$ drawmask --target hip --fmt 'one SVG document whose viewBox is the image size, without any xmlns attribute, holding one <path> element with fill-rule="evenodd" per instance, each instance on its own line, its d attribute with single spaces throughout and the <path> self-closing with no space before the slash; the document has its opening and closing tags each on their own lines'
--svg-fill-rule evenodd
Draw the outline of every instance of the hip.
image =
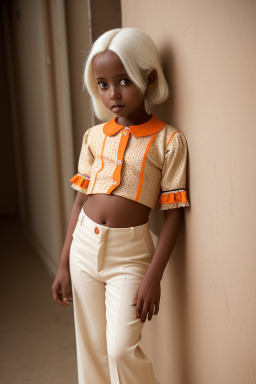
<svg viewBox="0 0 256 384">
<path fill-rule="evenodd" d="M 82 268 L 98 277 L 103 274 L 112 273 L 120 273 L 120 270 L 127 270 L 129 265 L 140 274 L 144 274 L 152 260 L 155 249 L 148 222 L 142 225 L 132 227 L 120 228 L 114 228 L 99 224 L 95 222 L 86 215 L 83 208 L 79 215 L 77 224 L 73 234 L 73 240 L 71 245 L 70 258 L 72 263 L 76 262 Z"/>
</svg>

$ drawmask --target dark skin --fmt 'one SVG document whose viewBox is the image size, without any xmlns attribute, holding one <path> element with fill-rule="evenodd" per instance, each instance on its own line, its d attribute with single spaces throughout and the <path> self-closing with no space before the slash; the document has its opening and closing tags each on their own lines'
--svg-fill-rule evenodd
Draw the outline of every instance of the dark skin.
<svg viewBox="0 0 256 384">
<path fill-rule="evenodd" d="M 119 196 L 103 194 L 88 195 L 78 192 L 71 212 L 66 236 L 57 273 L 52 287 L 54 301 L 63 306 L 67 306 L 72 299 L 71 280 L 69 270 L 69 252 L 72 240 L 72 235 L 76 225 L 78 217 L 82 207 L 87 215 L 94 221 L 102 225 L 115 228 L 137 226 L 147 222 L 151 209 L 137 202 Z M 95 79 L 98 84 L 99 93 L 102 101 L 107 108 L 113 111 L 112 106 L 118 105 L 116 113 L 118 124 L 128 126 L 141 124 L 151 119 L 145 109 L 145 96 L 129 78 L 118 56 L 114 53 L 108 50 L 95 57 L 93 64 L 93 70 Z M 138 288 L 132 305 L 136 306 L 136 316 L 143 322 L 151 320 L 154 315 L 158 315 L 161 291 L 160 283 L 166 266 L 176 242 L 180 230 L 182 219 L 182 208 L 164 210 L 164 222 L 158 240 L 155 252 L 151 263 L 143 279 Z M 157 76 L 156 71 L 152 70 L 148 73 L 146 90 L 153 87 Z"/>
</svg>

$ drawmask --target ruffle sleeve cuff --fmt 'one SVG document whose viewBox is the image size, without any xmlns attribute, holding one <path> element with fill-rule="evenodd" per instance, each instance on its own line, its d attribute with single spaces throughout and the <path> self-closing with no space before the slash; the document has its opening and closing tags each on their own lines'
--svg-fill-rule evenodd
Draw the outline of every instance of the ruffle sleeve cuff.
<svg viewBox="0 0 256 384">
<path fill-rule="evenodd" d="M 86 192 L 88 188 L 90 180 L 90 177 L 81 175 L 81 174 L 78 173 L 74 175 L 69 181 L 73 183 L 72 184 L 71 187 L 76 190 L 78 191 L 86 194 Z"/>
<path fill-rule="evenodd" d="M 183 207 L 189 206 L 189 203 L 187 197 L 186 190 L 184 189 L 178 189 L 180 190 L 176 190 L 164 192 L 161 193 L 159 198 L 160 210 L 164 210 L 169 209 Z"/>
</svg>

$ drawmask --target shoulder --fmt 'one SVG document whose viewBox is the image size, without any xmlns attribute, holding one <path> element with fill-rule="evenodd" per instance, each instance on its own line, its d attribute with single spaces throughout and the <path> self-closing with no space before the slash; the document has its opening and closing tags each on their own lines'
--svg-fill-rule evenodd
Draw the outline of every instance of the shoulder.
<svg viewBox="0 0 256 384">
<path fill-rule="evenodd" d="M 181 130 L 177 128 L 170 124 L 166 123 L 163 129 L 165 133 L 166 136 L 169 137 L 173 136 L 174 134 L 179 133 L 181 132 L 182 134 Z"/>
<path fill-rule="evenodd" d="M 91 141 L 94 137 L 97 138 L 103 132 L 103 128 L 104 124 L 99 124 L 94 126 L 93 126 L 89 128 L 84 132 L 83 137 L 83 142 L 87 142 Z"/>
<path fill-rule="evenodd" d="M 100 132 L 102 132 L 103 128 L 103 127 L 105 123 L 100 123 L 102 124 L 98 124 L 89 128 L 85 131 L 85 134 L 89 135 L 94 134 Z"/>
<path fill-rule="evenodd" d="M 186 138 L 183 132 L 179 129 L 171 124 L 167 123 L 166 122 L 164 126 L 158 134 L 161 141 L 163 141 L 164 146 L 165 150 L 166 151 L 170 150 L 170 147 L 186 147 L 187 145 Z"/>
</svg>

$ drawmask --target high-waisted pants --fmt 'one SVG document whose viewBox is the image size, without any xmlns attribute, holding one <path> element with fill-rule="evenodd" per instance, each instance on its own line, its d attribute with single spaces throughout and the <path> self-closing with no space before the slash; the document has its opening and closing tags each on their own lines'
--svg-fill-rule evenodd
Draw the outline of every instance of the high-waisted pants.
<svg viewBox="0 0 256 384">
<path fill-rule="evenodd" d="M 82 207 L 73 235 L 70 251 L 70 270 L 72 285 L 77 356 L 78 384 L 155 384 L 155 380 L 151 361 L 139 346 L 143 324 L 140 318 L 136 318 L 136 306 L 131 305 L 139 285 L 142 280 L 154 254 L 154 246 L 149 229 L 148 223 L 139 226 L 124 228 L 112 228 L 97 224 L 88 217 Z"/>
</svg>

